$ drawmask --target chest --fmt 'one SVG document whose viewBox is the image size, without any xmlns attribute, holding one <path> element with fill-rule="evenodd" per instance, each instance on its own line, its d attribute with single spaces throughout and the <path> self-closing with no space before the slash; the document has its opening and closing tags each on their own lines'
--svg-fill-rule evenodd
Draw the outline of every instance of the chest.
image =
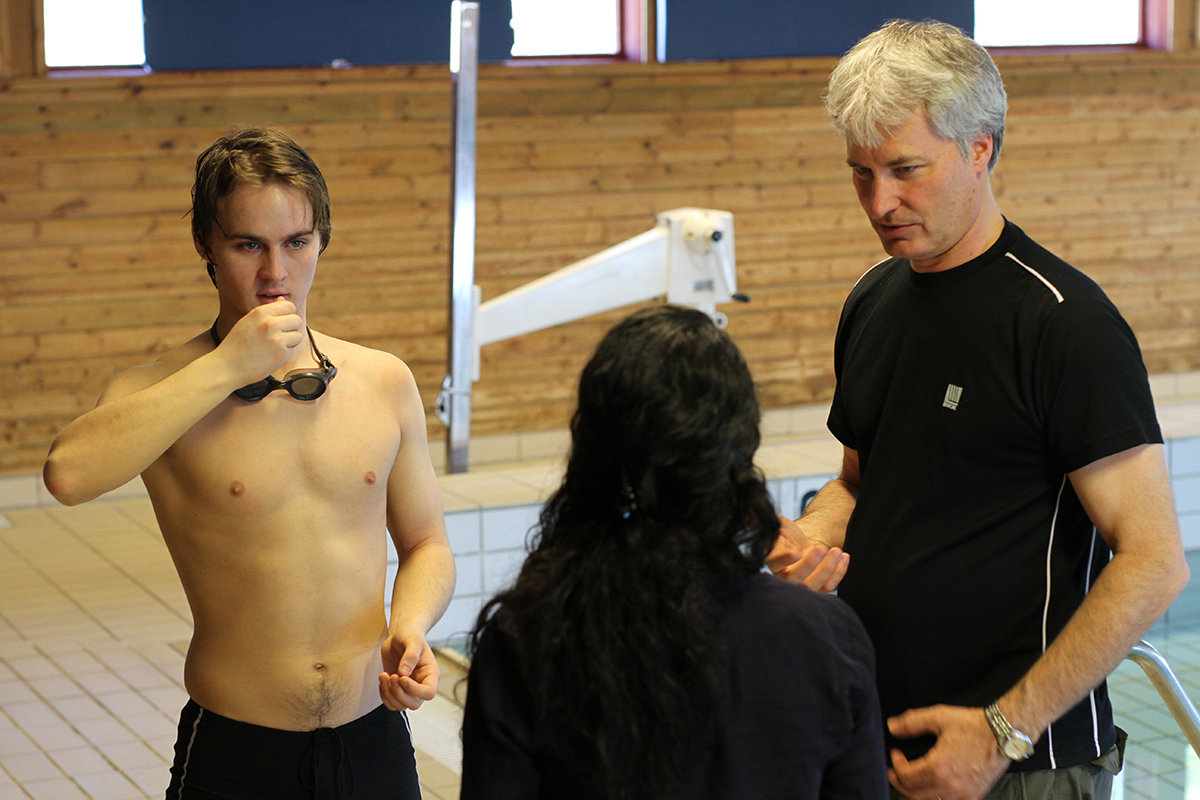
<svg viewBox="0 0 1200 800">
<path fill-rule="evenodd" d="M 893 448 L 910 458 L 933 453 L 965 466 L 972 461 L 1018 461 L 1034 468 L 1044 456 L 1049 395 L 1040 364 L 1042 358 L 1039 320 L 1003 297 L 974 294 L 935 296 L 899 291 L 862 305 L 844 327 L 839 345 L 839 404 L 858 439 L 859 456 L 868 461 L 877 445 Z"/>
<path fill-rule="evenodd" d="M 332 391 L 313 402 L 296 401 L 279 391 L 253 404 L 228 398 L 178 440 L 166 455 L 166 468 L 179 489 L 211 508 L 235 507 L 242 513 L 271 511 L 285 505 L 316 504 L 349 507 L 384 499 L 387 479 L 401 442 L 400 425 L 384 404 L 356 401 L 345 392 Z"/>
</svg>

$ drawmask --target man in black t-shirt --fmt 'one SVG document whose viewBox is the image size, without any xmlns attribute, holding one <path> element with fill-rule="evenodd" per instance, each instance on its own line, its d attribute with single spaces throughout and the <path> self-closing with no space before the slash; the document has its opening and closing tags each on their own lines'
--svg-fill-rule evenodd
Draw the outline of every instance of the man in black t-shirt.
<svg viewBox="0 0 1200 800">
<path fill-rule="evenodd" d="M 836 388 L 828 427 L 845 447 L 841 472 L 786 531 L 767 563 L 781 576 L 824 592 L 834 588 L 858 612 L 876 647 L 878 684 L 889 736 L 893 791 L 910 798 L 1049 797 L 1055 780 L 1073 796 L 1107 798 L 1121 758 L 1104 680 L 1186 583 L 1188 574 L 1146 371 L 1133 333 L 1098 286 L 1003 219 L 989 180 L 1003 140 L 1006 99 L 1000 76 L 986 51 L 958 29 L 938 23 L 893 22 L 865 38 L 843 58 L 831 76 L 826 105 L 835 127 L 846 138 L 848 162 L 862 207 L 889 256 L 860 279 L 844 306 L 835 347 Z"/>
</svg>

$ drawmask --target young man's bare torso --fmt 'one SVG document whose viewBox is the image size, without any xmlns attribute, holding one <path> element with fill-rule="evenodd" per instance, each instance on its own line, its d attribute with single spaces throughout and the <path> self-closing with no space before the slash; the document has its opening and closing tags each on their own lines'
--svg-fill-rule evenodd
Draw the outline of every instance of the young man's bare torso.
<svg viewBox="0 0 1200 800">
<path fill-rule="evenodd" d="M 424 408 L 410 370 L 395 356 L 309 331 L 306 300 L 331 231 L 328 192 L 318 167 L 297 143 L 281 131 L 251 128 L 225 136 L 198 157 L 192 207 L 194 245 L 218 293 L 216 323 L 153 363 L 118 375 L 94 408 L 67 426 L 52 445 L 44 470 L 45 485 L 64 504 L 87 502 L 141 474 L 192 610 L 194 629 L 183 672 L 190 701 L 181 712 L 169 795 L 258 796 L 291 796 L 335 773 L 375 798 L 419 795 L 410 736 L 398 709 L 415 709 L 436 693 L 438 667 L 425 637 L 446 607 L 454 586 L 454 565 L 444 527 L 439 487 L 429 459 Z M 350 737 L 331 764 L 319 748 L 321 728 Z M 395 542 L 399 563 L 386 615 L 387 535 Z M 317 375 L 291 382 L 297 372 Z"/>
<path fill-rule="evenodd" d="M 317 334 L 317 345 L 339 369 L 329 391 L 313 402 L 298 401 L 280 390 L 253 404 L 229 396 L 194 425 L 143 473 L 162 530 L 193 610 L 195 631 L 188 654 L 184 677 L 189 694 L 202 706 L 224 716 L 275 728 L 300 730 L 336 726 L 366 714 L 380 702 L 375 679 L 382 670 L 380 646 L 388 634 L 384 608 L 388 479 L 419 487 L 435 480 L 427 460 L 408 458 L 403 428 L 417 428 L 423 440 L 424 419 L 405 419 L 421 407 L 412 378 L 404 364 L 391 356 Z M 159 380 L 215 349 L 207 331 L 152 365 L 136 369 L 113 384 L 104 403 Z"/>
</svg>

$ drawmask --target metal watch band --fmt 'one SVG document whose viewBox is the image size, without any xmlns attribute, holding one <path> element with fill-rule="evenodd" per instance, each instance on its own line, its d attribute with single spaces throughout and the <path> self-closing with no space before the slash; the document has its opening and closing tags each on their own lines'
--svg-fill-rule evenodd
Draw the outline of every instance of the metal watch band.
<svg viewBox="0 0 1200 800">
<path fill-rule="evenodd" d="M 1000 711 L 997 703 L 992 703 L 983 710 L 988 722 L 998 740 L 1002 740 L 1007 739 L 1013 729 L 1011 725 Z"/>
<path fill-rule="evenodd" d="M 994 702 L 984 709 L 985 717 L 997 740 L 998 746 L 1003 755 L 1013 760 L 1018 761 L 1027 759 L 1033 752 L 1032 742 L 1027 735 L 1015 729 L 998 708 L 998 704 Z"/>
</svg>

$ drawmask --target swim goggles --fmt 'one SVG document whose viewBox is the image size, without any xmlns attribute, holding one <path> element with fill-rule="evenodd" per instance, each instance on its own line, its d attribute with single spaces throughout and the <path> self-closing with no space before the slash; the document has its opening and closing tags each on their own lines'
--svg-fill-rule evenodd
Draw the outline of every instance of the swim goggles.
<svg viewBox="0 0 1200 800">
<path fill-rule="evenodd" d="M 238 389 L 234 393 L 237 397 L 248 402 L 257 402 L 275 390 L 284 389 L 295 399 L 303 401 L 312 401 L 324 394 L 330 381 L 337 375 L 337 369 L 333 364 L 317 347 L 310 329 L 306 325 L 306 331 L 313 351 L 321 366 L 320 372 L 298 371 L 291 373 L 281 381 L 269 375 L 261 380 Z M 215 345 L 219 346 L 221 340 L 216 329 L 216 320 L 209 331 Z"/>
</svg>

